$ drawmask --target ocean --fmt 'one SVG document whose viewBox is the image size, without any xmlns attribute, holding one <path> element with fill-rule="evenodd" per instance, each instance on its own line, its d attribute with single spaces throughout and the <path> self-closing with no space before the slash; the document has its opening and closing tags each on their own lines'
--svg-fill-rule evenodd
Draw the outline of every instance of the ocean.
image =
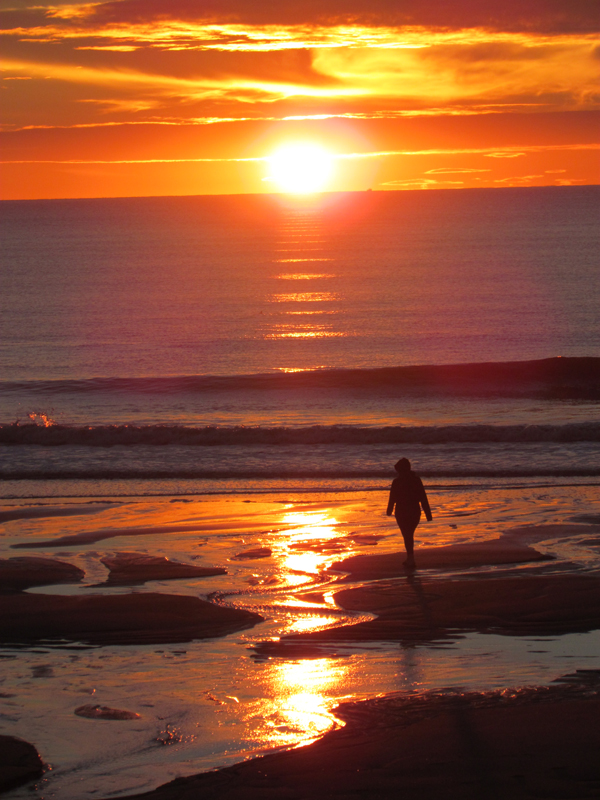
<svg viewBox="0 0 600 800">
<path fill-rule="evenodd" d="M 422 474 L 440 479 L 464 477 L 597 477 L 600 473 L 600 352 L 597 187 L 551 188 L 325 195 L 315 199 L 254 196 L 3 202 L 0 374 L 0 471 L 4 497 L 90 493 L 86 480 L 105 481 L 92 493 L 174 492 L 173 481 L 185 481 L 185 493 L 223 489 L 304 488 L 324 479 L 330 489 L 381 485 L 400 451 L 413 458 Z"/>
<path fill-rule="evenodd" d="M 270 195 L 3 202 L 0 302 L 0 558 L 34 555 L 65 560 L 86 571 L 83 584 L 40 587 L 29 591 L 61 594 L 152 591 L 189 594 L 260 612 L 266 621 L 246 633 L 180 645 L 91 647 L 66 641 L 2 647 L 0 731 L 31 740 L 51 767 L 32 795 L 65 799 L 124 794 L 272 750 L 310 742 L 337 723 L 332 709 L 339 700 L 402 692 L 483 690 L 548 683 L 571 668 L 600 668 L 598 632 L 531 638 L 476 634 L 410 648 L 387 642 L 305 660 L 263 657 L 260 644 L 288 633 L 356 622 L 361 617 L 335 607 L 325 569 L 350 554 L 401 550 L 397 531 L 384 512 L 397 458 L 407 456 L 427 487 L 435 520 L 417 529 L 417 547 L 483 541 L 519 529 L 521 540 L 554 557 L 555 572 L 594 572 L 600 568 L 600 543 L 588 531 L 599 518 L 600 449 L 599 187 L 590 187 L 358 193 L 299 198 Z M 103 557 L 144 554 L 225 567 L 227 575 L 107 589 Z M 72 710 L 90 701 L 139 712 L 136 724 L 81 719 Z M 239 560 L 240 550 L 268 548 L 270 558 Z M 10 798 L 32 797 L 29 788 L 10 792 Z M 476 574 L 501 575 L 502 567 L 488 567 Z"/>
</svg>

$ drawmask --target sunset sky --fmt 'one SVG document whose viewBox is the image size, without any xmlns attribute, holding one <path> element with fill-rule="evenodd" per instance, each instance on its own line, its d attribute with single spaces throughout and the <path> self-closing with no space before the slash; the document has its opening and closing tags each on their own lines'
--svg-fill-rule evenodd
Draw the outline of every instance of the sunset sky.
<svg viewBox="0 0 600 800">
<path fill-rule="evenodd" d="M 273 157 L 281 148 L 299 144 L 319 148 L 329 167 L 322 171 L 324 190 L 384 190 L 593 184 L 599 182 L 598 107 L 599 17 L 597 0 L 506 0 L 492 4 L 474 0 L 183 0 L 127 0 L 51 3 L 46 0 L 4 0 L 2 14 L 2 109 L 1 150 L 3 199 L 244 193 L 280 191 Z"/>
</svg>

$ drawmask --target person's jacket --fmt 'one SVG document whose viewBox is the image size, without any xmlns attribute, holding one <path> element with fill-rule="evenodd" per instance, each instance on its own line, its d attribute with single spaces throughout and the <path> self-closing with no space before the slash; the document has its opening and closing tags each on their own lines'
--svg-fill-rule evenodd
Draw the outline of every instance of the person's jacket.
<svg viewBox="0 0 600 800">
<path fill-rule="evenodd" d="M 387 510 L 387 514 L 390 515 L 395 512 L 396 517 L 405 514 L 414 514 L 422 507 L 428 521 L 432 521 L 432 516 L 430 507 L 426 493 L 422 482 L 417 474 L 411 470 L 401 474 L 392 482 Z"/>
</svg>

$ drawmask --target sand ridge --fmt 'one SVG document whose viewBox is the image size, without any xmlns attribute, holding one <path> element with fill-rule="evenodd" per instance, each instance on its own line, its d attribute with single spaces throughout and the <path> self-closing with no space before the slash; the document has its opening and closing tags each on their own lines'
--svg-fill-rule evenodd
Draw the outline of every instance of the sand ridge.
<svg viewBox="0 0 600 800">
<path fill-rule="evenodd" d="M 0 596 L 0 643 L 31 642 L 42 640 L 62 640 L 79 641 L 93 645 L 177 643 L 223 635 L 251 627 L 264 619 L 259 615 L 245 610 L 214 605 L 196 597 L 147 592 L 134 594 L 66 596 L 30 594 Z"/>
<path fill-rule="evenodd" d="M 419 569 L 441 569 L 464 568 L 502 564 L 512 564 L 552 560 L 552 557 L 543 554 L 531 547 L 501 538 L 478 543 L 455 544 L 439 547 L 417 548 L 416 557 Z M 404 564 L 406 553 L 371 554 L 354 556 L 332 564 L 329 571 L 347 573 L 347 580 L 370 580 L 405 575 L 406 571 Z"/>
</svg>

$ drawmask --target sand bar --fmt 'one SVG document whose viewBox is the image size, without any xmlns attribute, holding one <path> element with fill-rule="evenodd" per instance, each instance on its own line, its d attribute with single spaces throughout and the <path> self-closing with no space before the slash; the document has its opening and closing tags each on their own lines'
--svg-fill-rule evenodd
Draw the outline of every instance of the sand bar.
<svg viewBox="0 0 600 800">
<path fill-rule="evenodd" d="M 85 574 L 82 570 L 74 565 L 54 559 L 39 557 L 14 557 L 7 559 L 0 559 L 0 593 L 9 593 L 18 592 L 30 587 L 66 583 L 76 583 L 82 580 Z"/>
<path fill-rule="evenodd" d="M 156 525 L 140 527 L 129 527 L 82 531 L 77 533 L 51 539 L 44 540 L 19 542 L 10 546 L 14 549 L 30 549 L 79 546 L 85 544 L 92 544 L 117 537 L 154 536 L 172 534 L 213 533 L 218 530 L 230 531 L 232 522 L 205 524 L 199 522 L 190 524 L 166 525 Z M 237 521 L 237 528 L 251 531 L 262 528 L 262 523 L 258 522 L 241 523 Z"/>
<path fill-rule="evenodd" d="M 218 606 L 193 597 L 151 593 L 138 594 L 65 596 L 25 594 L 0 596 L 0 643 L 33 642 L 43 640 L 68 640 L 97 645 L 174 643 L 221 636 L 253 626 L 264 619 L 257 614 L 244 610 Z"/>
<path fill-rule="evenodd" d="M 498 538 L 485 542 L 450 545 L 436 548 L 417 548 L 416 557 L 419 569 L 452 569 L 502 564 L 511 564 L 552 560 L 550 556 L 545 555 L 528 546 Z M 369 580 L 407 575 L 404 565 L 406 553 L 387 554 L 363 555 L 354 556 L 335 563 L 331 566 L 330 571 L 348 573 L 348 580 Z"/>
<path fill-rule="evenodd" d="M 600 578 L 589 575 L 551 575 L 428 581 L 412 576 L 402 579 L 392 579 L 361 587 L 340 591 L 335 596 L 336 604 L 347 610 L 373 613 L 378 616 L 373 620 L 325 630 L 283 636 L 279 642 L 268 642 L 258 645 L 257 650 L 264 656 L 293 657 L 309 657 L 315 654 L 314 647 L 329 643 L 351 642 L 394 641 L 405 643 L 436 640 L 468 631 L 509 635 L 553 635 L 588 631 L 600 628 Z"/>
<path fill-rule="evenodd" d="M 155 556 L 139 553 L 122 552 L 101 559 L 101 563 L 109 569 L 109 575 L 105 585 L 124 585 L 139 584 L 155 580 L 166 580 L 212 576 L 226 574 L 226 569 L 217 567 L 205 567 L 173 561 L 165 557 Z"/>
<path fill-rule="evenodd" d="M 76 516 L 88 514 L 95 514 L 104 511 L 115 504 L 102 501 L 94 504 L 75 504 L 59 506 L 58 505 L 39 507 L 29 507 L 23 506 L 5 507 L 0 509 L 0 524 L 11 521 L 18 520 L 52 517 L 57 517 Z"/>
<path fill-rule="evenodd" d="M 41 776 L 43 772 L 43 764 L 34 746 L 27 742 L 12 736 L 0 735 L 0 792 L 4 792 L 22 785 Z"/>
</svg>

